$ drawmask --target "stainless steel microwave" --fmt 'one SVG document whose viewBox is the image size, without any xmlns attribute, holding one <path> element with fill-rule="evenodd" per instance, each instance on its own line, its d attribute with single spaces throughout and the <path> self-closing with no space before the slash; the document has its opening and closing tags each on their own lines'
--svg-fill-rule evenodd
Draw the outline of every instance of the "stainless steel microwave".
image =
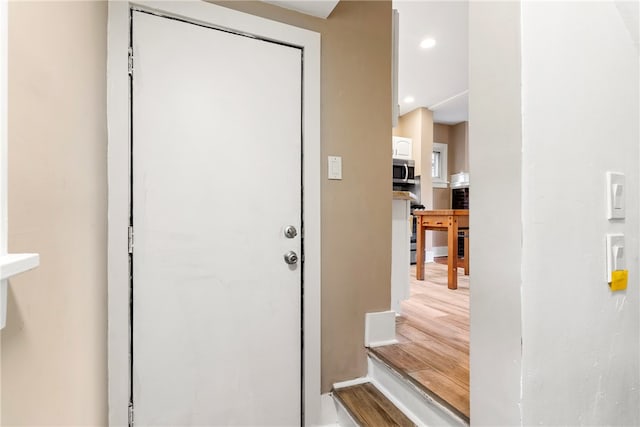
<svg viewBox="0 0 640 427">
<path fill-rule="evenodd" d="M 393 184 L 415 184 L 415 160 L 397 159 L 393 159 Z"/>
</svg>

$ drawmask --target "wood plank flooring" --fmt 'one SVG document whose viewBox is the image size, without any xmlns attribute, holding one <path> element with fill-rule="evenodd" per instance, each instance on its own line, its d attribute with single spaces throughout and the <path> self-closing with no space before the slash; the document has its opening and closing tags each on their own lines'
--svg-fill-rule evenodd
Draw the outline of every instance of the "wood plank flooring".
<svg viewBox="0 0 640 427">
<path fill-rule="evenodd" d="M 351 415 L 361 426 L 379 427 L 388 426 L 413 427 L 416 425 L 408 418 L 374 386 L 370 382 L 336 390 L 334 392 Z"/>
<path fill-rule="evenodd" d="M 396 323 L 396 334 L 399 344 L 374 348 L 370 350 L 385 362 L 396 368 L 412 382 L 427 390 L 456 413 L 468 421 L 470 412 L 469 405 L 469 276 L 464 276 L 462 268 L 458 268 L 458 290 L 447 289 L 447 266 L 437 263 L 427 263 L 425 270 L 425 281 L 415 281 L 415 265 L 411 269 L 411 297 L 402 303 L 402 316 L 398 317 Z"/>
</svg>

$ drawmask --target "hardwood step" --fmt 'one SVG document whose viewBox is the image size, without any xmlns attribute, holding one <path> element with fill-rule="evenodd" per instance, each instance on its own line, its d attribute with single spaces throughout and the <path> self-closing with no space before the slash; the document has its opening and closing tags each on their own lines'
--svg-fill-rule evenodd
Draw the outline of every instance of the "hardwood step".
<svg viewBox="0 0 640 427">
<path fill-rule="evenodd" d="M 333 391 L 334 396 L 350 414 L 354 421 L 363 427 L 375 427 L 390 426 L 413 427 L 416 425 L 390 401 L 371 383 L 365 383 L 338 389 Z"/>
<path fill-rule="evenodd" d="M 391 346 L 368 348 L 369 362 L 369 376 L 377 381 L 410 411 L 420 422 L 429 425 L 446 425 L 469 426 L 468 405 L 468 393 L 455 381 L 443 381 L 448 378 L 443 376 L 437 371 L 433 370 L 427 374 L 426 370 L 410 374 L 398 362 L 409 363 L 414 359 L 412 355 L 406 354 L 404 358 L 390 357 L 388 351 Z M 424 374 L 425 378 L 415 377 L 417 373 Z M 436 379 L 443 383 L 433 383 Z M 465 408 L 462 412 L 459 407 Z"/>
</svg>

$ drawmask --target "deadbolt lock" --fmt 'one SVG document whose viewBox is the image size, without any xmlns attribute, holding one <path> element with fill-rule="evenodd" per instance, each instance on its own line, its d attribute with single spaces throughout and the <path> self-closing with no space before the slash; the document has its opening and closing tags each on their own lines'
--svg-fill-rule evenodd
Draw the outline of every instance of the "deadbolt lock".
<svg viewBox="0 0 640 427">
<path fill-rule="evenodd" d="M 292 238 L 296 237 L 297 233 L 297 231 L 295 227 L 291 225 L 288 226 L 284 228 L 284 235 L 288 238 Z"/>
</svg>

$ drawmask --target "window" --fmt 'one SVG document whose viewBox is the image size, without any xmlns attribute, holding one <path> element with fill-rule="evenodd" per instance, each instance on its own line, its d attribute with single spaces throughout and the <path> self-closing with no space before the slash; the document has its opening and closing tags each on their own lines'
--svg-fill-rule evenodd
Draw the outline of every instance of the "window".
<svg viewBox="0 0 640 427">
<path fill-rule="evenodd" d="M 447 188 L 448 183 L 447 178 L 447 151 L 448 145 L 434 142 L 433 144 L 432 159 L 432 186 L 435 188 Z"/>
<path fill-rule="evenodd" d="M 441 153 L 438 151 L 433 151 L 432 154 L 432 178 L 437 178 L 441 177 L 441 172 L 440 157 Z"/>
</svg>

